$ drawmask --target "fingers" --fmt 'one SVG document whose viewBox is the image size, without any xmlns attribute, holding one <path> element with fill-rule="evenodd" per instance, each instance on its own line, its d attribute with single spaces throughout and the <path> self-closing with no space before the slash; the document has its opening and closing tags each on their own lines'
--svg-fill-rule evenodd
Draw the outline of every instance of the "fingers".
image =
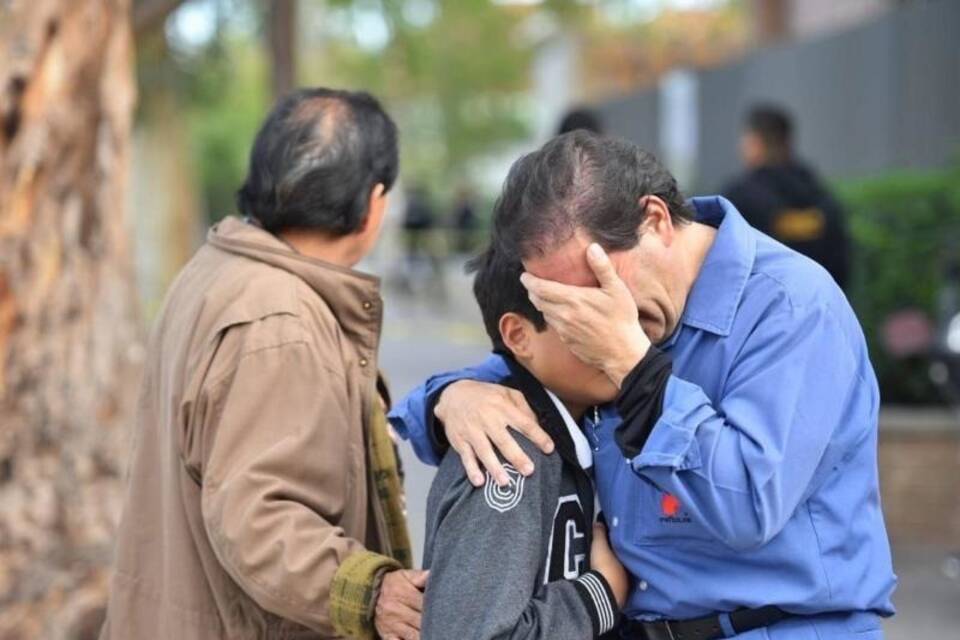
<svg viewBox="0 0 960 640">
<path fill-rule="evenodd" d="M 414 581 L 414 571 L 406 570 L 401 570 L 394 572 L 390 572 L 384 579 L 377 602 L 379 609 L 385 613 L 397 613 L 395 605 L 402 605 L 402 608 L 408 608 L 418 615 L 423 607 L 423 591 Z M 422 580 L 418 576 L 416 580 Z"/>
<path fill-rule="evenodd" d="M 553 453 L 554 448 L 554 444 L 551 438 L 541 426 L 535 421 L 530 420 L 514 427 L 518 431 L 537 446 L 540 450 L 547 454 Z M 518 467 L 524 475 L 529 475 Z"/>
<path fill-rule="evenodd" d="M 412 584 L 421 590 L 425 589 L 430 573 L 428 570 L 411 570 L 409 574 Z"/>
<path fill-rule="evenodd" d="M 480 434 L 471 444 L 479 459 L 480 463 L 499 486 L 506 486 L 509 482 L 509 477 L 502 465 L 486 434 Z"/>
<path fill-rule="evenodd" d="M 510 433 L 508 429 L 505 428 L 492 434 L 491 438 L 494 445 L 499 452 L 506 460 L 510 464 L 524 475 L 528 476 L 533 473 L 534 467 L 533 463 L 525 453 Z"/>
<path fill-rule="evenodd" d="M 474 487 L 481 487 L 485 481 L 485 476 L 483 472 L 480 468 L 474 451 L 472 447 L 467 441 L 458 439 L 451 439 L 451 445 L 457 452 L 460 456 L 462 465 L 469 480 Z"/>
<path fill-rule="evenodd" d="M 545 453 L 550 454 L 554 448 L 554 443 L 547 433 L 542 429 L 537 418 L 523 394 L 517 391 L 509 390 L 508 398 L 515 407 L 519 410 L 514 418 L 509 421 L 510 426 L 521 433 Z"/>
<path fill-rule="evenodd" d="M 539 278 L 525 271 L 520 277 L 522 283 L 531 296 L 535 296 L 542 300 L 552 302 L 562 302 L 569 300 L 570 296 L 578 290 L 584 288 L 565 284 L 558 282 Z"/>
<path fill-rule="evenodd" d="M 381 636 L 388 637 L 393 636 L 405 639 L 418 639 L 421 623 L 421 614 L 399 603 L 389 603 L 377 607 L 377 614 L 381 622 L 377 626 Z"/>
<path fill-rule="evenodd" d="M 402 570 L 388 573 L 384 578 L 376 604 L 374 622 L 379 636 L 385 638 L 398 638 L 402 640 L 418 640 L 423 606 L 423 593 L 420 584 L 425 584 L 426 572 Z"/>
<path fill-rule="evenodd" d="M 555 444 L 540 426 L 534 413 L 521 393 L 499 386 L 482 383 L 470 383 L 478 386 L 471 393 L 466 386 L 461 389 L 466 394 L 446 410 L 444 416 L 447 436 L 451 445 L 460 456 L 466 475 L 473 486 L 482 487 L 486 479 L 484 468 L 498 485 L 505 486 L 511 481 L 501 461 L 501 457 L 525 476 L 534 473 L 534 464 L 522 449 L 509 429 L 513 428 L 522 433 L 546 453 L 552 453 Z M 441 396 L 441 402 L 446 402 L 445 396 Z M 435 412 L 439 414 L 439 402 Z"/>
<path fill-rule="evenodd" d="M 397 623 L 395 628 L 383 635 L 384 640 L 419 640 L 420 636 L 419 630 L 409 625 L 401 623 Z"/>
<path fill-rule="evenodd" d="M 601 288 L 607 289 L 618 286 L 622 283 L 609 257 L 600 245 L 596 243 L 592 243 L 588 248 L 587 253 L 587 262 L 594 274 L 600 284 Z"/>
<path fill-rule="evenodd" d="M 424 595 L 422 590 L 413 581 L 409 571 L 403 571 L 402 576 L 404 580 L 399 588 L 390 595 L 393 600 L 402 604 L 419 614 L 423 609 L 423 601 Z"/>
</svg>

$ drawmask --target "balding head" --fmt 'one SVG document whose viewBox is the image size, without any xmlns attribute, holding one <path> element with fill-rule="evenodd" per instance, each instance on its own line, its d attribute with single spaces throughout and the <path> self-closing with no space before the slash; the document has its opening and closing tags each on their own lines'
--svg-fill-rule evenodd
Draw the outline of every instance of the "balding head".
<svg viewBox="0 0 960 640">
<path fill-rule="evenodd" d="M 345 235 L 362 228 L 371 192 L 377 184 L 383 184 L 385 192 L 391 188 L 397 176 L 398 160 L 396 126 L 375 99 L 367 93 L 316 88 L 299 90 L 283 98 L 272 110 L 258 133 L 251 152 L 248 176 L 237 197 L 238 207 L 242 213 L 255 219 L 266 229 L 274 233 L 292 229 L 321 230 L 334 235 Z"/>
<path fill-rule="evenodd" d="M 512 166 L 494 210 L 494 241 L 507 253 L 522 260 L 545 255 L 580 233 L 589 241 L 596 241 L 609 252 L 625 250 L 637 245 L 639 228 L 645 217 L 644 196 L 656 196 L 666 204 L 675 223 L 679 224 L 693 219 L 674 178 L 653 155 L 623 139 L 599 135 L 582 129 L 555 137 L 538 150 L 519 159 Z"/>
</svg>

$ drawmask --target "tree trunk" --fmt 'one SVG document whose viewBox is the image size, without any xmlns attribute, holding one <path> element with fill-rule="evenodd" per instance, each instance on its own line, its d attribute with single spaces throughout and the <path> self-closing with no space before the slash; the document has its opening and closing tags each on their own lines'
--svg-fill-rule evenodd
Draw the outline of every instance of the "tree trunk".
<svg viewBox="0 0 960 640">
<path fill-rule="evenodd" d="M 751 0 L 751 7 L 753 18 L 753 25 L 754 37 L 758 44 L 765 45 L 774 44 L 789 37 L 790 33 L 790 25 L 788 0 Z"/>
<path fill-rule="evenodd" d="M 271 62 L 273 95 L 275 100 L 285 95 L 294 89 L 296 85 L 296 0 L 273 0 L 270 4 L 269 13 L 268 36 Z"/>
<path fill-rule="evenodd" d="M 0 0 L 0 425 L 0 639 L 39 638 L 69 639 L 95 637 L 103 605 L 115 523 L 119 510 L 126 445 L 142 350 L 127 242 L 125 213 L 130 124 L 135 95 L 128 0 Z"/>
</svg>

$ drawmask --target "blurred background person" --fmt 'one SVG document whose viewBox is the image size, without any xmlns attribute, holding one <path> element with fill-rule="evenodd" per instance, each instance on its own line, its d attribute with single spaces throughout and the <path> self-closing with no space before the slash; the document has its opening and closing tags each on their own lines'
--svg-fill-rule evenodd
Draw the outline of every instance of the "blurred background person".
<svg viewBox="0 0 960 640">
<path fill-rule="evenodd" d="M 604 133 L 600 115 L 594 110 L 585 106 L 578 106 L 567 111 L 561 119 L 557 129 L 557 135 L 561 135 L 575 130 L 582 129 L 596 133 Z"/>
<path fill-rule="evenodd" d="M 407 191 L 403 220 L 403 230 L 405 253 L 403 276 L 399 281 L 408 293 L 428 292 L 444 296 L 442 264 L 440 260 L 437 229 L 438 219 L 427 187 L 422 184 L 416 184 Z"/>
<path fill-rule="evenodd" d="M 739 145 L 740 157 L 747 170 L 724 189 L 724 195 L 731 200 L 751 225 L 819 263 L 829 272 L 840 287 L 846 289 L 849 275 L 850 244 L 844 210 L 813 170 L 795 156 L 793 145 L 793 121 L 786 109 L 770 104 L 756 104 L 747 113 Z"/>
<path fill-rule="evenodd" d="M 471 254 L 477 246 L 477 238 L 480 221 L 476 212 L 475 197 L 469 185 L 464 184 L 458 188 L 453 205 L 451 220 L 454 239 L 453 245 L 456 252 L 462 254 Z"/>
</svg>

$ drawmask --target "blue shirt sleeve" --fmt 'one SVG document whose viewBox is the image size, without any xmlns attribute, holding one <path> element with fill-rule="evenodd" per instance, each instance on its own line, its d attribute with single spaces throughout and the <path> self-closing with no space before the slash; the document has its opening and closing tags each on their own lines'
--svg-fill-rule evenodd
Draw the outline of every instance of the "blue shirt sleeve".
<svg viewBox="0 0 960 640">
<path fill-rule="evenodd" d="M 436 451 L 428 431 L 430 422 L 428 413 L 445 387 L 454 382 L 464 379 L 495 383 L 508 376 L 509 371 L 502 357 L 496 354 L 492 354 L 478 365 L 435 375 L 427 379 L 425 383 L 415 389 L 396 404 L 388 415 L 388 419 L 399 436 L 410 441 L 418 458 L 426 464 L 437 466 L 441 459 L 441 452 Z"/>
<path fill-rule="evenodd" d="M 843 454 L 872 428 L 863 417 L 876 414 L 877 397 L 872 379 L 867 381 L 839 323 L 826 308 L 793 308 L 768 317 L 755 328 L 736 357 L 720 398 L 715 405 L 700 387 L 672 374 L 667 384 L 662 412 L 641 452 L 629 462 L 635 471 L 678 498 L 713 534 L 737 550 L 761 547 L 780 531 L 819 480 Z M 834 435 L 840 430 L 859 432 L 838 440 Z"/>
</svg>

